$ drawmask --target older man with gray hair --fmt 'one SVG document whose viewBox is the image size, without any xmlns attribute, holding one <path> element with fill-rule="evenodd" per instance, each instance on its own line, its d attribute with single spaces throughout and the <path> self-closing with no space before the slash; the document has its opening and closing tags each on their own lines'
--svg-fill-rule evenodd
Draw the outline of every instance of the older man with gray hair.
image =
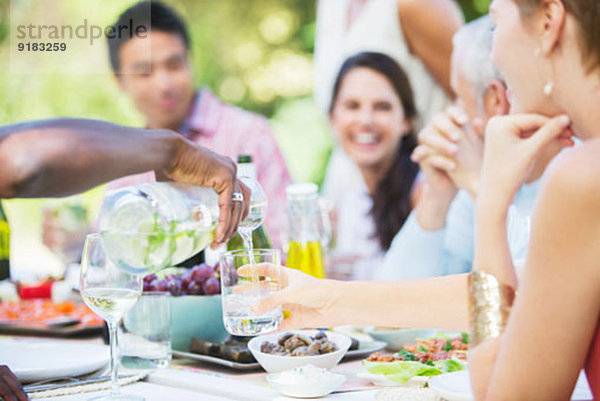
<svg viewBox="0 0 600 401">
<path fill-rule="evenodd" d="M 396 236 L 380 268 L 375 274 L 375 278 L 391 280 L 420 278 L 469 272 L 473 263 L 475 214 L 474 205 L 483 155 L 483 144 L 485 128 L 488 120 L 494 116 L 507 114 L 510 108 L 505 85 L 491 58 L 493 34 L 493 24 L 489 16 L 484 16 L 466 25 L 455 35 L 451 69 L 451 84 L 457 96 L 454 105 L 434 118 L 419 134 L 419 145 L 413 153 L 413 160 L 419 163 L 423 173 L 424 183 L 419 203 L 400 232 Z M 521 188 L 513 204 L 525 213 L 531 208 L 538 191 L 538 182 Z M 524 250 L 523 244 L 518 244 L 519 252 Z"/>
</svg>

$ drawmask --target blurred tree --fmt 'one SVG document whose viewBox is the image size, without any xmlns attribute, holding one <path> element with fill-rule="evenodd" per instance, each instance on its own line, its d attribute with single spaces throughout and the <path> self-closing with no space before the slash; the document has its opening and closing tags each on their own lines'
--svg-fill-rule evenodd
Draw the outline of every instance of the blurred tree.
<svg viewBox="0 0 600 401">
<path fill-rule="evenodd" d="M 210 87 L 226 101 L 269 116 L 287 100 L 309 96 L 312 91 L 312 52 L 314 48 L 315 14 L 315 1 L 308 0 L 167 0 L 187 19 L 192 39 L 193 62 L 198 84 Z M 26 76 L 17 77 L 4 75 L 0 80 L 0 88 L 6 96 L 0 103 L 4 112 L 0 119 L 0 123 L 60 114 L 76 114 L 82 116 L 104 118 L 124 123 L 140 124 L 140 118 L 126 101 L 120 98 L 111 75 L 88 78 L 84 76 L 37 76 L 33 80 Z M 0 55 L 6 55 L 8 45 L 9 0 L 1 0 L 0 5 Z M 463 10 L 466 19 L 470 20 L 486 12 L 491 0 L 457 0 Z M 134 1 L 107 0 L 100 19 L 107 24 L 113 21 L 119 12 Z M 76 7 L 69 0 L 52 0 L 70 11 L 69 18 L 75 21 L 86 17 L 87 8 Z M 92 89 L 74 96 L 69 90 L 82 87 Z M 24 92 L 35 93 L 37 99 L 24 99 Z M 3 57 L 2 64 L 6 65 L 9 57 Z M 16 5 L 28 2 L 12 1 Z M 43 96 L 52 96 L 50 102 Z"/>
<path fill-rule="evenodd" d="M 492 0 L 457 0 L 463 12 L 466 21 L 470 21 L 474 19 L 487 13 L 490 4 Z"/>
<path fill-rule="evenodd" d="M 175 0 L 171 3 L 187 18 L 193 40 L 193 58 L 199 84 L 209 86 L 225 100 L 251 110 L 270 116 L 284 100 L 309 95 L 312 91 L 312 50 L 314 46 L 314 27 L 315 11 L 314 2 L 309 0 L 250 0 L 244 1 L 186 0 Z"/>
<path fill-rule="evenodd" d="M 9 0 L 4 0 L 0 2 L 0 45 L 4 38 L 8 35 L 9 13 Z"/>
</svg>

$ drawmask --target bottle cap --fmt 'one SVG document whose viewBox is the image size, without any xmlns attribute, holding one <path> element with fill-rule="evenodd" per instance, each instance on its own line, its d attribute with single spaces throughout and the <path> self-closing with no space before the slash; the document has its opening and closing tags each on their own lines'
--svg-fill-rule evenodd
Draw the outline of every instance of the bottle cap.
<svg viewBox="0 0 600 401">
<path fill-rule="evenodd" d="M 317 197 L 318 190 L 318 186 L 313 183 L 298 183 L 290 185 L 286 188 L 286 194 L 289 199 L 311 199 Z"/>
<path fill-rule="evenodd" d="M 237 159 L 237 163 L 252 163 L 252 156 L 248 154 L 239 154 Z"/>
</svg>

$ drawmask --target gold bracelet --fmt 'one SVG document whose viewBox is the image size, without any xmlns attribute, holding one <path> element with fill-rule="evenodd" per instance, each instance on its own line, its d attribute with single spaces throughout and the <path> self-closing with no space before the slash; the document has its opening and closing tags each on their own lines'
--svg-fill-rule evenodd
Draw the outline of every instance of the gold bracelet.
<svg viewBox="0 0 600 401">
<path fill-rule="evenodd" d="M 499 337 L 505 328 L 514 299 L 515 295 L 515 289 L 508 285 L 500 284 L 494 275 L 481 271 L 474 271 L 469 274 L 468 286 L 469 292 L 470 320 L 472 331 L 470 343 L 473 347 L 487 339 Z"/>
</svg>

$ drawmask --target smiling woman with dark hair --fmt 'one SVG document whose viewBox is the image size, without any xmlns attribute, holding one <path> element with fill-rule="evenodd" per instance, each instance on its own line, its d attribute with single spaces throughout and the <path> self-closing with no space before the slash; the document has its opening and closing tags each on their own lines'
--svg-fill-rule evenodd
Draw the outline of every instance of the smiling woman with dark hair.
<svg viewBox="0 0 600 401">
<path fill-rule="evenodd" d="M 355 258 L 353 278 L 370 278 L 391 242 L 404 223 L 413 207 L 415 181 L 419 166 L 410 160 L 410 156 L 416 145 L 416 140 L 413 130 L 416 113 L 413 95 L 407 76 L 394 60 L 382 53 L 366 52 L 348 58 L 342 66 L 334 85 L 330 110 L 330 121 L 332 128 L 336 132 L 345 151 L 360 169 L 365 185 L 359 190 L 349 193 L 340 203 L 337 230 L 337 252 Z"/>
</svg>

